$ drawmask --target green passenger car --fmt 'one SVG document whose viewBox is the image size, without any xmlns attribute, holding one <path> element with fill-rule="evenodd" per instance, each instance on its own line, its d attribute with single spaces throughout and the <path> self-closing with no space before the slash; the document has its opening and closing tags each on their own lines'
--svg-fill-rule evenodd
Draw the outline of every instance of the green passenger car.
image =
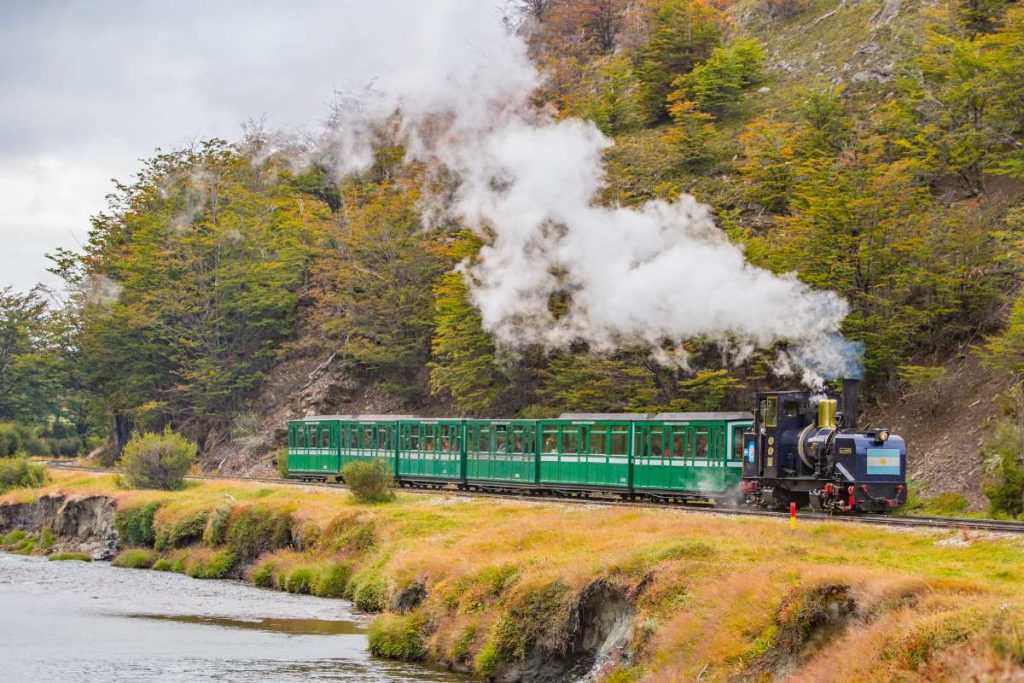
<svg viewBox="0 0 1024 683">
<path fill-rule="evenodd" d="M 669 493 L 684 491 L 706 493 L 723 493 L 737 486 L 742 476 L 743 433 L 753 425 L 750 413 L 731 413 L 662 413 L 651 415 L 644 420 L 635 422 L 632 440 L 633 476 L 632 487 L 638 491 Z"/>
<path fill-rule="evenodd" d="M 635 414 L 563 414 L 558 420 L 541 420 L 540 483 L 551 488 L 629 488 L 629 464 L 630 426 L 639 416 Z"/>
<path fill-rule="evenodd" d="M 538 479 L 537 440 L 538 426 L 535 420 L 467 420 L 465 424 L 466 444 L 466 472 L 465 477 L 467 481 L 500 482 L 518 486 L 535 485 Z"/>
<path fill-rule="evenodd" d="M 348 462 L 376 457 L 387 459 L 400 483 L 430 483 L 481 488 L 510 486 L 537 489 L 606 491 L 617 493 L 680 497 L 705 497 L 728 493 L 738 484 L 742 473 L 742 433 L 753 425 L 750 413 L 566 414 L 551 420 L 494 420 L 374 415 L 315 416 L 289 422 L 288 473 L 301 478 L 324 479 L 337 476 Z"/>
<path fill-rule="evenodd" d="M 401 480 L 419 481 L 450 480 L 459 481 L 463 480 L 464 458 L 463 419 L 417 419 L 400 420 L 396 476 Z"/>
<path fill-rule="evenodd" d="M 299 420 L 289 421 L 288 472 L 300 475 L 320 475 L 324 477 L 334 475 L 339 471 L 341 466 L 339 458 L 340 426 L 343 416 L 312 416 Z"/>
</svg>

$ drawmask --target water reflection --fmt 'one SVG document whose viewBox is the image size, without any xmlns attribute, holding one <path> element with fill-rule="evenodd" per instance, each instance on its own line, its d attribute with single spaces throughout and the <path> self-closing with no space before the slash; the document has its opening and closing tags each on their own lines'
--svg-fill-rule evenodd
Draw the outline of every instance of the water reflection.
<svg viewBox="0 0 1024 683">
<path fill-rule="evenodd" d="M 48 562 L 43 558 L 0 555 L 0 681 L 102 680 L 106 683 L 150 681 L 373 681 L 453 681 L 466 679 L 446 672 L 371 658 L 366 649 L 366 616 L 351 613 L 349 603 L 257 589 L 241 583 L 195 580 L 180 575 L 142 570 L 116 569 L 105 563 Z"/>
<path fill-rule="evenodd" d="M 128 618 L 147 619 L 204 625 L 296 635 L 350 635 L 363 633 L 363 627 L 350 621 L 337 621 L 318 619 L 279 618 L 243 619 L 203 615 L 176 615 L 130 614 Z"/>
</svg>

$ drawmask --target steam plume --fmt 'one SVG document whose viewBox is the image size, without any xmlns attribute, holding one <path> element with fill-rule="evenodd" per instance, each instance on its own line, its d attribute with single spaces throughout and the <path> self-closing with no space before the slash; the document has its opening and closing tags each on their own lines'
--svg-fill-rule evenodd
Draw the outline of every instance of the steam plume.
<svg viewBox="0 0 1024 683">
<path fill-rule="evenodd" d="M 582 339 L 599 351 L 626 345 L 644 344 L 663 361 L 674 355 L 665 347 L 695 337 L 712 338 L 745 351 L 787 340 L 790 352 L 778 367 L 797 365 L 807 382 L 858 372 L 857 351 L 838 334 L 848 305 L 833 292 L 813 290 L 791 275 L 780 276 L 748 264 L 742 252 L 716 226 L 708 208 L 687 195 L 673 202 L 651 201 L 636 209 L 594 203 L 604 177 L 602 154 L 611 143 L 590 121 L 558 119 L 529 100 L 540 79 L 521 39 L 510 32 L 487 2 L 451 0 L 419 4 L 417 30 L 406 51 L 410 58 L 395 60 L 373 85 L 337 111 L 323 141 L 340 173 L 364 170 L 371 162 L 376 129 L 397 116 L 399 131 L 411 158 L 444 166 L 460 180 L 450 209 L 474 229 L 493 236 L 467 275 L 485 327 L 503 344 L 539 343 L 554 349 Z M 569 312 L 557 318 L 548 310 L 551 295 L 571 291 Z"/>
</svg>

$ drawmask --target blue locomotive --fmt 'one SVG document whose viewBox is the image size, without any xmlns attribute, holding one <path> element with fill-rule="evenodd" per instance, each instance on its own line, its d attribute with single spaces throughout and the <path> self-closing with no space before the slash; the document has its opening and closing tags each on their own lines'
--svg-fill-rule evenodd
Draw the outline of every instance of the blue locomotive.
<svg viewBox="0 0 1024 683">
<path fill-rule="evenodd" d="M 741 486 L 746 502 L 774 508 L 788 507 L 791 503 L 834 512 L 889 512 L 906 502 L 906 446 L 904 440 L 887 429 L 857 429 L 857 380 L 844 380 L 841 396 L 800 391 L 757 393 L 754 429 L 744 434 L 743 476 Z"/>
</svg>

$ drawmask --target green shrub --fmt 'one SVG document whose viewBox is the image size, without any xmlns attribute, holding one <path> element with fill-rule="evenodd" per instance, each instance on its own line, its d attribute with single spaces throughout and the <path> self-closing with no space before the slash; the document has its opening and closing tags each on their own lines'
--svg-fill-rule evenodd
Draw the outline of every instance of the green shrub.
<svg viewBox="0 0 1024 683">
<path fill-rule="evenodd" d="M 358 501 L 366 503 L 386 502 L 394 499 L 394 478 L 390 466 L 387 461 L 381 458 L 375 458 L 368 460 L 354 461 L 346 464 L 341 473 L 344 480 L 353 495 Z"/>
<path fill-rule="evenodd" d="M 154 516 L 160 504 L 156 502 L 152 502 L 140 507 L 118 510 L 115 515 L 114 523 L 120 539 L 124 545 L 129 546 L 152 547 L 155 542 Z"/>
<path fill-rule="evenodd" d="M 66 457 L 74 457 L 78 455 L 81 449 L 82 443 L 80 439 L 76 437 L 66 437 L 62 438 L 53 438 L 45 440 L 45 446 L 51 455 Z"/>
<path fill-rule="evenodd" d="M 257 504 L 235 510 L 229 523 L 226 539 L 227 544 L 237 553 L 239 560 L 248 563 L 266 552 L 282 548 L 290 544 L 292 518 L 288 512 L 275 509 L 269 506 Z"/>
<path fill-rule="evenodd" d="M 237 555 L 230 549 L 224 549 L 207 556 L 194 557 L 186 566 L 185 573 L 190 577 L 202 579 L 218 579 L 225 578 L 238 563 Z"/>
<path fill-rule="evenodd" d="M 231 511 L 231 507 L 220 507 L 213 510 L 208 514 L 206 526 L 202 535 L 202 539 L 205 544 L 211 546 L 221 545 L 225 542 Z"/>
<path fill-rule="evenodd" d="M 52 454 L 48 442 L 31 433 L 22 435 L 22 441 L 21 452 L 28 456 L 47 456 Z"/>
<path fill-rule="evenodd" d="M 48 556 L 48 561 L 77 561 L 92 562 L 92 556 L 86 553 L 66 552 L 59 553 L 53 553 Z"/>
<path fill-rule="evenodd" d="M 112 565 L 120 568 L 147 569 L 151 568 L 158 558 L 157 554 L 153 551 L 137 548 L 123 551 L 113 560 Z"/>
<path fill-rule="evenodd" d="M 158 533 L 155 543 L 156 550 L 165 550 L 187 546 L 203 538 L 207 527 L 208 517 L 207 511 L 203 510 L 187 516 L 171 524 L 168 529 Z"/>
<path fill-rule="evenodd" d="M 985 445 L 985 450 L 989 467 L 990 481 L 984 491 L 990 502 L 990 508 L 993 513 L 1014 516 L 1024 513 L 1024 464 L 1021 453 L 1021 436 L 1019 428 L 1005 419 L 997 425 L 992 435 Z"/>
<path fill-rule="evenodd" d="M 151 568 L 157 571 L 174 571 L 172 562 L 168 559 L 164 558 L 160 558 L 154 562 Z"/>
<path fill-rule="evenodd" d="M 332 562 L 322 568 L 313 587 L 312 593 L 320 597 L 341 598 L 345 596 L 351 574 L 351 569 L 349 565 L 337 562 Z"/>
<path fill-rule="evenodd" d="M 45 466 L 30 462 L 26 457 L 7 457 L 0 460 L 0 493 L 4 493 L 12 489 L 25 487 L 30 488 L 38 488 L 46 484 L 49 479 Z"/>
<path fill-rule="evenodd" d="M 308 567 L 295 567 L 289 571 L 284 583 L 285 590 L 290 593 L 303 594 L 311 594 L 315 579 L 315 575 L 313 570 Z"/>
<path fill-rule="evenodd" d="M 127 484 L 132 488 L 173 490 L 181 488 L 184 479 L 195 460 L 198 449 L 196 444 L 173 432 L 168 428 L 162 433 L 134 434 L 125 447 L 121 460 L 121 464 Z"/>
<path fill-rule="evenodd" d="M 22 443 L 21 435 L 18 429 L 15 425 L 8 423 L 0 423 L 0 457 L 6 457 L 13 456 L 20 452 Z"/>
<path fill-rule="evenodd" d="M 275 451 L 274 462 L 279 475 L 282 479 L 288 478 L 288 452 L 287 448 L 282 448 Z"/>
<path fill-rule="evenodd" d="M 368 630 L 368 646 L 371 653 L 378 656 L 407 661 L 419 661 L 425 658 L 427 653 L 423 635 L 427 623 L 426 616 L 423 612 L 406 615 L 386 614 L 376 618 L 371 624 Z"/>
<path fill-rule="evenodd" d="M 387 593 L 387 586 L 383 578 L 375 574 L 372 574 L 358 584 L 354 591 L 353 601 L 356 608 L 364 612 L 381 612 L 385 608 Z"/>
</svg>

